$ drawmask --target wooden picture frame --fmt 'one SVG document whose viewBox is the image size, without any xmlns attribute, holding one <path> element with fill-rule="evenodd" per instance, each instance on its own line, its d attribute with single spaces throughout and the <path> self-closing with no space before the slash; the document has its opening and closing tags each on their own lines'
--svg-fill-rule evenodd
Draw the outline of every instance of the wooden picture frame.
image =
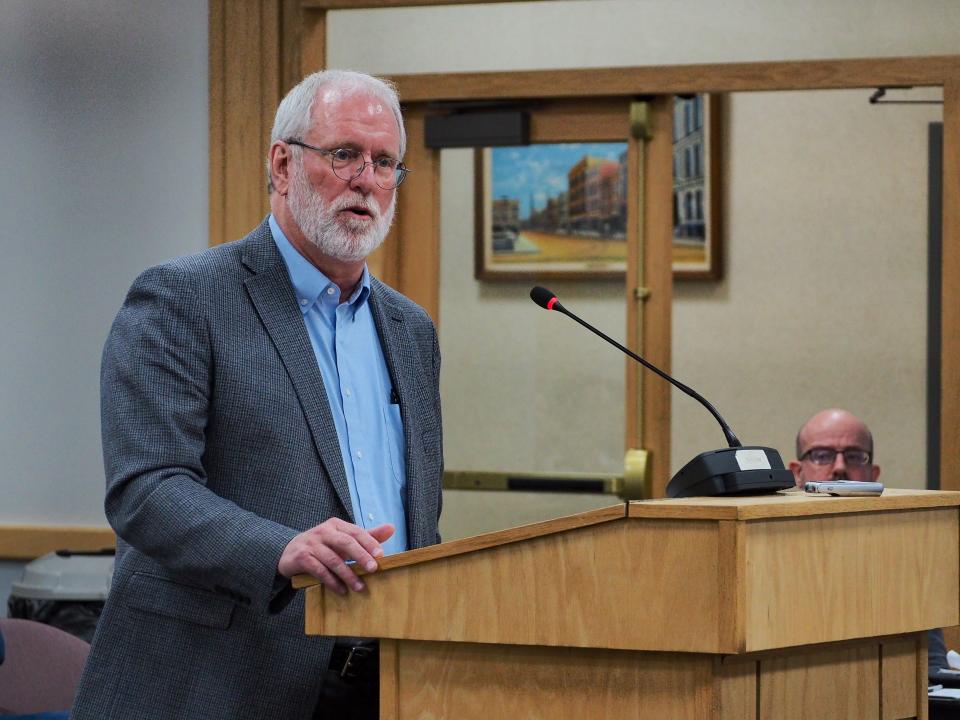
<svg viewBox="0 0 960 720">
<path fill-rule="evenodd" d="M 500 280 L 621 278 L 626 269 L 627 142 L 546 143 L 475 150 L 475 278 L 488 281 Z M 673 215 L 674 219 L 674 277 L 678 279 L 719 279 L 721 272 L 719 165 L 719 96 L 695 95 L 675 99 L 673 131 L 674 165 Z"/>
</svg>

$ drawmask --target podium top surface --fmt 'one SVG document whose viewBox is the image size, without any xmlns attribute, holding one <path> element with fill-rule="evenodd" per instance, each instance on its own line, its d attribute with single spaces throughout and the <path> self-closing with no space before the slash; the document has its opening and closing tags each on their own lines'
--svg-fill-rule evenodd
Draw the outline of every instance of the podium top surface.
<svg viewBox="0 0 960 720">
<path fill-rule="evenodd" d="M 632 518 L 710 519 L 719 520 L 755 520 L 767 518 L 792 517 L 857 512 L 868 512 L 960 506 L 960 492 L 886 488 L 881 496 L 853 497 L 837 497 L 807 494 L 799 490 L 760 496 L 700 497 L 635 501 L 629 503 L 627 513 Z"/>
<path fill-rule="evenodd" d="M 899 489 L 887 488 L 880 497 L 832 497 L 793 492 L 760 496 L 705 497 L 635 501 L 587 511 L 572 515 L 454 540 L 381 558 L 379 562 L 381 570 L 397 568 L 554 534 L 624 519 L 745 521 L 783 518 L 960 506 L 960 492 Z M 318 585 L 320 581 L 308 574 L 293 577 L 294 588 L 303 588 Z M 358 568 L 358 574 L 366 574 Z"/>
</svg>

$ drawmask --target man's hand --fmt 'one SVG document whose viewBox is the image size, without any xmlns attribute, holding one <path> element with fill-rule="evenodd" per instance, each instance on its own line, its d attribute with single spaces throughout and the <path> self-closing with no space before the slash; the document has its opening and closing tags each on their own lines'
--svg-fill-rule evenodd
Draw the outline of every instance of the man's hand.
<svg viewBox="0 0 960 720">
<path fill-rule="evenodd" d="M 393 535 L 395 528 L 390 524 L 383 524 L 368 531 L 338 518 L 332 518 L 294 537 L 284 550 L 278 563 L 278 574 L 288 578 L 300 573 L 307 573 L 316 577 L 327 587 L 338 594 L 345 595 L 348 587 L 358 592 L 363 590 L 365 586 L 345 561 L 353 560 L 367 572 L 374 572 L 378 566 L 376 558 L 382 557 L 384 553 L 380 544 Z"/>
</svg>

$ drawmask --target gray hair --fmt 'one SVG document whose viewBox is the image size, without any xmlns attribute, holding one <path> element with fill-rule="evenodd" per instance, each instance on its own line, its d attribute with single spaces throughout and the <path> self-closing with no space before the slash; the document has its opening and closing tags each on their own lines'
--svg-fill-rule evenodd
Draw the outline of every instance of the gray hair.
<svg viewBox="0 0 960 720">
<path fill-rule="evenodd" d="M 325 70 L 308 75 L 286 95 L 278 106 L 271 134 L 270 144 L 289 138 L 302 138 L 311 128 L 313 106 L 321 89 L 332 85 L 348 94 L 368 92 L 384 101 L 389 107 L 396 118 L 399 134 L 399 160 L 404 157 L 406 146 L 406 135 L 398 95 L 393 84 L 386 80 L 363 73 L 346 70 Z M 273 191 L 270 157 L 268 152 L 266 166 L 268 193 Z M 291 150 L 297 156 L 301 148 L 294 146 Z"/>
</svg>

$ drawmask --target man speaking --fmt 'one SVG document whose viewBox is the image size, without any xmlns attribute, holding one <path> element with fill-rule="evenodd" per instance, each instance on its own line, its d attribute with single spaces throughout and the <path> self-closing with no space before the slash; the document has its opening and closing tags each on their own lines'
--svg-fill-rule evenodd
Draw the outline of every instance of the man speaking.
<svg viewBox="0 0 960 720">
<path fill-rule="evenodd" d="M 377 717 L 376 646 L 368 639 L 305 637 L 302 597 L 291 599 L 289 577 L 309 572 L 338 594 L 365 591 L 350 562 L 374 572 L 379 556 L 438 542 L 442 462 L 438 343 L 434 326 L 423 309 L 369 275 L 365 259 L 383 241 L 393 217 L 397 190 L 408 170 L 402 163 L 406 138 L 396 92 L 383 81 L 357 72 L 327 71 L 308 76 L 284 98 L 276 113 L 268 159 L 271 214 L 244 239 L 148 269 L 135 281 L 113 325 L 104 351 L 101 381 L 103 446 L 107 480 L 106 513 L 119 538 L 114 578 L 72 715 L 77 719 L 150 718 L 256 719 Z"/>
</svg>

